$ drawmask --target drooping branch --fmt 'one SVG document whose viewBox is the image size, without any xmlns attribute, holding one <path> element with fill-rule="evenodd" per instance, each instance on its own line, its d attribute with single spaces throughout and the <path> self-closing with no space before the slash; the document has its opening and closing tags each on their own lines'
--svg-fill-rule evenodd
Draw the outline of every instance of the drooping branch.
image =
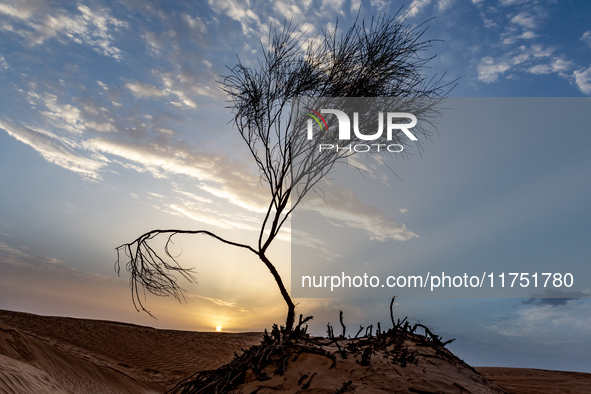
<svg viewBox="0 0 591 394">
<path fill-rule="evenodd" d="M 130 274 L 130 286 L 134 307 L 139 311 L 143 311 L 154 317 L 144 306 L 142 300 L 145 296 L 145 291 L 158 296 L 172 296 L 180 301 L 184 300 L 183 289 L 178 285 L 175 273 L 179 274 L 191 283 L 195 282 L 194 268 L 183 268 L 171 253 L 169 247 L 174 236 L 180 234 L 203 234 L 230 245 L 247 249 L 258 255 L 257 251 L 249 246 L 227 240 L 209 231 L 203 230 L 183 230 L 169 229 L 167 230 L 152 230 L 142 235 L 132 242 L 121 245 L 116 248 L 117 256 L 115 267 L 116 272 L 120 275 L 120 261 L 122 252 L 129 259 L 126 265 L 126 269 Z M 165 257 L 161 257 L 152 247 L 149 242 L 159 235 L 169 234 L 164 247 Z"/>
</svg>

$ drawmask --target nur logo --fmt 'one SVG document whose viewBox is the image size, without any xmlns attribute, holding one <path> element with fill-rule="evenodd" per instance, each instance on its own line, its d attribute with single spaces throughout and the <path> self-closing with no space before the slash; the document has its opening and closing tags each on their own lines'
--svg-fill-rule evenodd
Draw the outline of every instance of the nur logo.
<svg viewBox="0 0 591 394">
<path fill-rule="evenodd" d="M 351 140 L 351 124 L 350 119 L 347 114 L 342 111 L 334 109 L 321 109 L 320 113 L 311 108 L 304 108 L 307 114 L 312 118 L 307 121 L 307 139 L 312 140 L 314 135 L 313 126 L 315 120 L 321 131 L 328 132 L 328 126 L 326 121 L 322 114 L 332 114 L 336 116 L 338 121 L 339 136 L 339 140 Z M 394 130 L 400 130 L 411 140 L 415 141 L 418 139 L 408 130 L 417 124 L 417 119 L 412 113 L 394 112 L 388 112 L 386 116 L 386 141 L 392 141 Z M 358 144 L 346 147 L 340 147 L 334 144 L 319 144 L 320 151 L 325 150 L 346 150 L 358 152 L 369 152 L 375 146 L 379 152 L 381 147 L 386 147 L 389 152 L 397 153 L 403 151 L 403 146 L 399 144 L 393 144 L 389 145 L 383 144 Z M 364 141 L 373 141 L 381 138 L 383 133 L 384 125 L 384 116 L 383 112 L 378 112 L 378 130 L 372 134 L 363 134 L 359 129 L 359 112 L 353 112 L 353 131 L 357 139 Z M 409 119 L 410 123 L 394 123 L 394 119 Z"/>
</svg>

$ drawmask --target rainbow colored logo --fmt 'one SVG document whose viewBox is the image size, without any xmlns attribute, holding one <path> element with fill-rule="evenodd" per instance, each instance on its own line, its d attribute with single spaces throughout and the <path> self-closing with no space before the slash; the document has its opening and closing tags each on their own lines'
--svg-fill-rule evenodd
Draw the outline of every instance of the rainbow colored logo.
<svg viewBox="0 0 591 394">
<path fill-rule="evenodd" d="M 320 128 L 321 131 L 322 129 L 322 124 L 320 123 L 320 119 L 321 119 L 324 124 L 326 132 L 327 130 L 328 132 L 328 127 L 326 122 L 323 116 L 318 112 L 310 108 L 306 107 L 305 106 L 305 110 L 313 112 L 314 114 L 307 112 L 307 115 L 311 116 L 318 124 Z M 313 115 L 316 114 L 317 116 Z M 319 120 L 318 117 L 320 118 Z"/>
</svg>

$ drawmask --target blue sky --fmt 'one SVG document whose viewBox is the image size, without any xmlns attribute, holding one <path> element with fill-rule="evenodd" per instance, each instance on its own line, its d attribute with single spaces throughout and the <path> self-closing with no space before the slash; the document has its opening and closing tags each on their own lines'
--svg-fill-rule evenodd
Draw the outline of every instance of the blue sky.
<svg viewBox="0 0 591 394">
<path fill-rule="evenodd" d="M 311 36 L 332 25 L 350 26 L 360 5 L 362 19 L 383 12 L 395 14 L 401 7 L 411 25 L 431 19 L 425 38 L 436 40 L 426 56 L 436 54 L 428 73 L 461 79 L 451 95 L 458 97 L 576 97 L 586 101 L 591 93 L 591 11 L 588 1 L 450 0 L 403 2 L 333 0 L 282 2 L 245 1 L 159 2 L 124 0 L 117 2 L 0 1 L 0 217 L 0 308 L 50 314 L 119 320 L 172 328 L 210 330 L 219 325 L 229 330 L 260 330 L 283 318 L 284 308 L 272 279 L 260 262 L 248 255 L 203 239 L 179 238 L 177 244 L 187 266 L 196 266 L 198 284 L 186 284 L 188 304 L 150 297 L 147 304 L 158 320 L 134 312 L 125 277 L 118 278 L 113 271 L 115 247 L 154 227 L 208 228 L 241 242 L 255 243 L 257 224 L 267 198 L 248 153 L 228 121 L 232 118 L 217 82 L 239 58 L 254 68 L 271 25 L 278 26 L 289 17 Z M 551 258 L 567 255 L 575 264 L 588 262 L 589 188 L 584 181 L 589 168 L 586 129 L 542 130 L 530 144 L 506 142 L 508 155 L 476 155 L 469 147 L 490 143 L 490 136 L 473 133 L 460 154 L 444 155 L 454 137 L 443 132 L 426 146 L 422 159 L 416 155 L 399 167 L 404 182 L 391 179 L 391 192 L 401 200 L 385 212 L 420 238 L 392 243 L 410 249 L 436 230 L 456 226 L 469 235 L 484 227 L 478 219 L 514 199 L 507 224 L 498 220 L 485 237 L 515 237 L 506 257 L 518 259 L 536 247 L 536 235 L 543 235 Z M 528 302 L 524 299 L 401 299 L 397 312 L 430 325 L 445 336 L 459 338 L 450 348 L 475 365 L 503 365 L 591 371 L 586 351 L 591 343 L 591 303 L 585 300 Z M 314 330 L 321 330 L 328 320 L 336 322 L 341 308 L 353 325 L 388 320 L 387 300 L 300 299 L 300 311 L 315 315 Z M 272 256 L 285 277 L 290 275 L 288 236 L 277 241 Z M 467 255 L 472 258 L 497 246 L 481 240 Z M 463 242 L 439 236 L 442 249 Z M 453 216 L 440 208 L 453 201 Z M 499 164 L 514 164 L 512 176 Z M 502 189 L 489 187 L 501 178 Z M 526 201 L 542 201 L 529 209 Z M 555 264 L 572 264 L 562 259 Z"/>
</svg>

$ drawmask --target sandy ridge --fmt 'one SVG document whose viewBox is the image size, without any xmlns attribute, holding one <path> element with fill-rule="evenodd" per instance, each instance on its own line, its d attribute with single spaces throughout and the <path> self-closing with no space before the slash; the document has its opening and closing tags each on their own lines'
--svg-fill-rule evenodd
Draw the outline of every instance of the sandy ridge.
<svg viewBox="0 0 591 394">
<path fill-rule="evenodd" d="M 235 353 L 261 341 L 261 333 L 205 333 L 171 330 L 162 330 L 125 323 L 58 317 L 52 317 L 0 310 L 0 394 L 98 393 L 128 393 L 149 394 L 160 393 L 182 379 L 198 371 L 216 368 L 230 361 Z M 359 369 L 354 358 L 339 361 L 337 368 L 330 369 L 325 360 L 314 355 L 304 355 L 294 362 L 288 375 L 264 383 L 266 388 L 259 393 L 270 392 L 284 386 L 287 392 L 315 392 L 325 383 L 329 388 L 323 392 L 335 392 L 334 387 L 340 387 L 351 378 L 357 382 L 349 392 L 411 393 L 405 383 L 412 381 L 414 389 L 424 393 L 495 392 L 494 385 L 483 391 L 478 388 L 488 385 L 483 378 L 488 379 L 502 387 L 510 394 L 591 394 L 591 374 L 514 368 L 476 368 L 485 378 L 475 373 L 471 367 L 451 363 L 429 354 L 430 350 L 419 346 L 415 349 L 424 355 L 417 367 L 395 368 L 385 359 L 376 358 L 371 368 Z M 310 379 L 309 389 L 303 390 L 298 381 L 307 374 L 303 381 Z M 244 388 L 260 387 L 260 382 L 253 381 Z M 407 343 L 411 350 L 417 344 Z"/>
</svg>

